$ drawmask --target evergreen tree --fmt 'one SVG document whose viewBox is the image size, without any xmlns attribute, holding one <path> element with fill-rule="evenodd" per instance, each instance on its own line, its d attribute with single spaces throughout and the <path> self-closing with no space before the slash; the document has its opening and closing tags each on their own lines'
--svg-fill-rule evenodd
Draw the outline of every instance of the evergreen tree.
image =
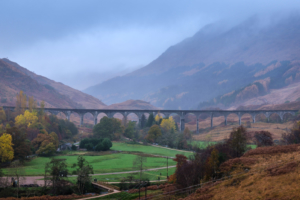
<svg viewBox="0 0 300 200">
<path fill-rule="evenodd" d="M 151 127 L 153 124 L 155 120 L 154 117 L 153 113 L 150 113 L 149 117 L 148 118 L 146 126 L 149 127 Z"/>
</svg>

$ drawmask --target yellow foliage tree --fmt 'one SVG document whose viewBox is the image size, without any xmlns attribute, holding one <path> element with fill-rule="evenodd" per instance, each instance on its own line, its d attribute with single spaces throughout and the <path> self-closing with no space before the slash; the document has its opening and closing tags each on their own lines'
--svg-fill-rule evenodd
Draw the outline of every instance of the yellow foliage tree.
<svg viewBox="0 0 300 200">
<path fill-rule="evenodd" d="M 57 149 L 59 145 L 59 140 L 57 134 L 55 132 L 51 132 L 49 135 L 51 136 L 52 140 L 53 143 L 56 148 Z"/>
<path fill-rule="evenodd" d="M 12 160 L 14 156 L 14 151 L 12 145 L 12 139 L 11 135 L 4 133 L 0 138 L 0 152 L 1 162 L 4 162 Z"/>
<path fill-rule="evenodd" d="M 27 106 L 27 98 L 23 91 L 20 91 L 16 96 L 16 109 L 17 115 L 22 114 L 24 113 L 25 109 Z"/>
<path fill-rule="evenodd" d="M 6 120 L 6 115 L 4 110 L 0 107 L 0 123 L 5 120 Z"/>
<path fill-rule="evenodd" d="M 158 124 L 162 118 L 160 114 L 160 113 L 159 111 L 155 117 L 155 120 Z"/>
<path fill-rule="evenodd" d="M 21 126 L 25 126 L 29 127 L 34 125 L 36 124 L 38 120 L 37 113 L 33 111 L 34 112 L 31 112 L 27 110 L 24 113 L 24 115 L 21 114 L 19 115 L 15 118 L 15 122 L 16 126 L 20 127 Z"/>
<path fill-rule="evenodd" d="M 167 131 L 171 131 L 172 129 L 174 130 L 176 129 L 175 122 L 172 117 L 171 115 L 169 118 L 170 119 L 162 119 L 161 126 L 161 127 Z"/>
</svg>

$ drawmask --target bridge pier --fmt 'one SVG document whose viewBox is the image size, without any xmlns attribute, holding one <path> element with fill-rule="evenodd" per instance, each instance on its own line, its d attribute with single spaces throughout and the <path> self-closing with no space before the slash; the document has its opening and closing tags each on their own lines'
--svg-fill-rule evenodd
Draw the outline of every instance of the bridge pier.
<svg viewBox="0 0 300 200">
<path fill-rule="evenodd" d="M 196 119 L 196 125 L 197 129 L 196 127 L 196 132 L 198 135 L 199 131 L 199 121 L 198 117 L 200 116 L 197 116 Z"/>
<path fill-rule="evenodd" d="M 253 114 L 252 117 L 253 123 L 255 123 L 255 116 L 257 115 Z"/>
<path fill-rule="evenodd" d="M 238 118 L 239 116 L 239 125 L 241 125 L 241 116 L 239 114 Z"/>
<path fill-rule="evenodd" d="M 213 126 L 213 113 L 211 113 L 211 129 Z"/>
<path fill-rule="evenodd" d="M 80 114 L 80 126 L 83 126 L 83 119 L 84 115 L 82 114 Z"/>
<path fill-rule="evenodd" d="M 227 125 L 227 116 L 229 115 L 225 115 L 224 117 L 225 119 L 225 123 L 224 121 L 226 127 Z"/>
<path fill-rule="evenodd" d="M 180 131 L 184 131 L 185 127 L 185 119 L 181 117 L 180 118 Z"/>
</svg>

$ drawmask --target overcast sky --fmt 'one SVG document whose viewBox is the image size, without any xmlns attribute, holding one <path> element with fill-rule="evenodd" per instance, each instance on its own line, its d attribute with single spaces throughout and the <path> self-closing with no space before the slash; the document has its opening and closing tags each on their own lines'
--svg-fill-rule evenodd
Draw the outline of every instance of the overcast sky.
<svg viewBox="0 0 300 200">
<path fill-rule="evenodd" d="M 266 15 L 276 12 L 291 12 L 300 8 L 300 0 L 207 0 L 195 1 L 191 0 L 185 1 L 169 0 L 59 0 L 0 0 L 0 58 L 7 58 L 36 73 L 66 84 L 77 89 L 81 90 L 117 75 L 123 75 L 131 71 L 144 66 L 155 59 L 169 47 L 194 34 L 202 27 L 207 24 L 222 20 L 235 24 L 255 14 L 262 14 Z"/>
</svg>

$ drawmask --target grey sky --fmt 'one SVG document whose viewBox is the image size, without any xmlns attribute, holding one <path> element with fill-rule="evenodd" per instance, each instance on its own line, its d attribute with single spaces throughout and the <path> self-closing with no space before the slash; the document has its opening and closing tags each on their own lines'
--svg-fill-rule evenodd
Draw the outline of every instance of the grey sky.
<svg viewBox="0 0 300 200">
<path fill-rule="evenodd" d="M 83 89 L 117 75 L 122 75 L 147 64 L 156 58 L 169 47 L 192 35 L 206 24 L 221 20 L 235 24 L 255 14 L 286 13 L 300 9 L 300 0 L 286 0 L 282 1 L 268 0 L 209 0 L 204 1 L 150 0 L 89 0 L 85 1 L 71 0 L 34 0 L 0 0 L 0 58 L 7 57 L 34 72 L 78 89 Z"/>
</svg>

